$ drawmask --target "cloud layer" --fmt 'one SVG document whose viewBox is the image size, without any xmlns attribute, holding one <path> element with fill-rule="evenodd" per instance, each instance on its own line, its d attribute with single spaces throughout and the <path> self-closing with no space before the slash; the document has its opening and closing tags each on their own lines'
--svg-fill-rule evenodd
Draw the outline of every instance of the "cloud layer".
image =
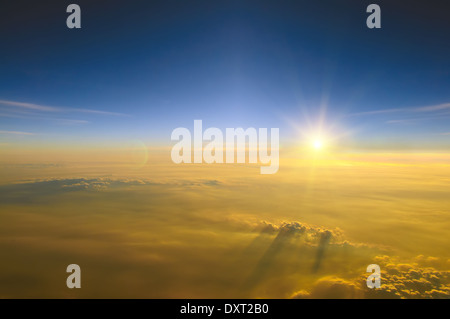
<svg viewBox="0 0 450 319">
<path fill-rule="evenodd" d="M 20 172 L 20 179 L 3 182 L 0 188 L 0 259 L 9 261 L 0 265 L 0 295 L 5 297 L 166 298 L 391 298 L 448 298 L 448 200 L 448 175 L 445 167 L 428 165 L 372 164 L 345 165 L 285 166 L 280 174 L 264 180 L 249 166 L 159 166 L 154 163 L 147 168 L 109 167 L 105 164 L 10 164 L 5 173 Z M 80 264 L 83 275 L 83 289 L 71 292 L 65 288 L 65 267 L 72 263 Z M 374 263 L 381 265 L 382 287 L 379 291 L 366 288 L 366 266 Z"/>
</svg>

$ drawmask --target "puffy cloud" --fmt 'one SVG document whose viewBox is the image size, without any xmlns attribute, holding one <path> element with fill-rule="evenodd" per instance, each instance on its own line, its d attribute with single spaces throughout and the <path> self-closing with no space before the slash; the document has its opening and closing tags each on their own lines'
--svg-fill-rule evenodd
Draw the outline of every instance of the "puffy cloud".
<svg viewBox="0 0 450 319">
<path fill-rule="evenodd" d="M 401 258 L 384 255 L 373 258 L 381 267 L 381 287 L 377 289 L 371 289 L 366 286 L 366 280 L 368 273 L 355 278 L 347 279 L 336 277 L 324 277 L 317 280 L 309 290 L 301 290 L 295 293 L 290 297 L 300 299 L 306 299 L 310 298 L 317 299 L 361 298 L 380 299 L 427 299 L 431 298 L 440 299 L 450 299 L 450 271 L 437 269 L 426 265 L 427 261 L 437 262 L 441 265 L 445 260 L 434 257 L 420 255 L 413 259 L 411 263 L 401 262 Z"/>
<path fill-rule="evenodd" d="M 362 298 L 364 295 L 364 291 L 362 290 L 360 285 L 358 285 L 351 281 L 336 277 L 325 277 L 318 280 L 314 285 L 310 292 L 308 292 L 303 290 L 295 293 L 291 298 L 298 299 L 349 299 Z"/>
<path fill-rule="evenodd" d="M 382 270 L 382 285 L 381 289 L 368 290 L 366 296 L 369 298 L 442 298 L 450 299 L 450 272 L 445 260 L 434 257 L 420 255 L 406 263 L 401 261 L 400 257 L 381 256 L 376 258 Z M 434 268 L 437 267 L 446 267 L 448 268 Z"/>
</svg>

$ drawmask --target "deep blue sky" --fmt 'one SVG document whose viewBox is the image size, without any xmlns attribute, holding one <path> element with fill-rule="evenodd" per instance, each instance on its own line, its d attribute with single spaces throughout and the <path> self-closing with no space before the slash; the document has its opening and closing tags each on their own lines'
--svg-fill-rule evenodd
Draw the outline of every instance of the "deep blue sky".
<svg viewBox="0 0 450 319">
<path fill-rule="evenodd" d="M 421 148 L 428 144 L 438 148 L 449 146 L 450 118 L 450 58 L 450 25 L 448 1 L 381 1 L 330 0 L 314 1 L 131 1 L 27 1 L 2 1 L 0 8 L 0 132 L 0 142 L 13 143 L 28 140 L 69 142 L 142 140 L 149 143 L 156 141 L 170 142 L 170 131 L 179 126 L 191 127 L 194 119 L 204 119 L 204 126 L 231 127 L 279 127 L 283 140 L 294 140 L 300 136 L 294 128 L 307 129 L 305 114 L 315 123 L 321 111 L 326 108 L 325 131 L 334 125 L 341 131 L 352 132 L 351 139 L 369 147 L 402 146 Z M 82 29 L 72 30 L 66 27 L 66 6 L 71 3 L 80 4 L 82 11 Z M 382 11 L 382 28 L 374 31 L 366 27 L 366 6 L 371 3 L 379 4 Z M 53 107 L 45 110 L 1 101 L 7 101 Z M 87 110 L 121 113 L 126 115 L 93 113 Z M 32 133 L 37 135 L 24 135 L 16 132 Z"/>
</svg>

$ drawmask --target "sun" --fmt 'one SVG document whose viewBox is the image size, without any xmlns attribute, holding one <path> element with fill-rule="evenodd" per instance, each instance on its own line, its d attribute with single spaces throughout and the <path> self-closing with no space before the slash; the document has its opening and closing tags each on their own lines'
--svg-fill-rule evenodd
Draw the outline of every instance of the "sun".
<svg viewBox="0 0 450 319">
<path fill-rule="evenodd" d="M 313 145 L 314 149 L 319 150 L 323 147 L 323 144 L 321 140 L 317 139 L 315 141 L 314 139 Z"/>
</svg>

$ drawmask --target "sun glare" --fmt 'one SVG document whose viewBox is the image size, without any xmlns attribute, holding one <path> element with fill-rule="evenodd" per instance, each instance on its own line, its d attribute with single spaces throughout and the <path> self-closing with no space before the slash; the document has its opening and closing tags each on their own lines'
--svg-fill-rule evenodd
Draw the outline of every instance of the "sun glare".
<svg viewBox="0 0 450 319">
<path fill-rule="evenodd" d="M 313 145 L 314 149 L 318 150 L 322 148 L 323 144 L 321 140 L 315 140 L 313 143 Z"/>
</svg>

